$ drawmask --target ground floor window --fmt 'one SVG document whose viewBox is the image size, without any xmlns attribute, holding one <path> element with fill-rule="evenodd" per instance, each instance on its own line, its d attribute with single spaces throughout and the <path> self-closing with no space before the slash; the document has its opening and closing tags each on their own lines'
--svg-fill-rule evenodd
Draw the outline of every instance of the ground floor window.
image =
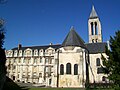
<svg viewBox="0 0 120 90">
<path fill-rule="evenodd" d="M 74 75 L 78 75 L 78 65 L 76 63 L 74 66 Z"/>
<path fill-rule="evenodd" d="M 64 73 L 64 65 L 62 63 L 60 66 L 60 75 L 63 75 Z"/>
<path fill-rule="evenodd" d="M 66 74 L 71 74 L 71 63 L 67 63 L 66 66 Z"/>
</svg>

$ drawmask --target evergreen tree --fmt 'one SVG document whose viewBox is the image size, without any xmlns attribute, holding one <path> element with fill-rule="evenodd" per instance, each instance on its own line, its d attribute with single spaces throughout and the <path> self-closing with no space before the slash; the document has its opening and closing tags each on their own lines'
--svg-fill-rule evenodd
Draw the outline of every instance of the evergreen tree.
<svg viewBox="0 0 120 90">
<path fill-rule="evenodd" d="M 112 37 L 110 37 L 110 48 L 109 50 L 106 46 L 106 52 L 107 58 L 106 58 L 102 55 L 103 63 L 104 67 L 103 65 L 103 69 L 106 75 L 107 73 L 108 77 L 108 80 L 109 78 L 110 82 L 114 83 L 115 87 L 120 87 L 120 31 L 118 31 L 114 34 L 116 35 Z"/>
<path fill-rule="evenodd" d="M 6 80 L 6 68 L 5 64 L 6 62 L 5 49 L 4 50 L 3 46 L 5 35 L 3 24 L 4 24 L 3 20 L 1 18 L 0 23 L 0 90 L 2 90 L 4 84 Z"/>
</svg>

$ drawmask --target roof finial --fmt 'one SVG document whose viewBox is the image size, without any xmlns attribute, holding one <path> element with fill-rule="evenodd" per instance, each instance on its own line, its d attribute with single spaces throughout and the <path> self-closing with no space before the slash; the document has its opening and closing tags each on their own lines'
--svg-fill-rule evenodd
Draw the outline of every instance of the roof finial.
<svg viewBox="0 0 120 90">
<path fill-rule="evenodd" d="M 98 16 L 95 10 L 94 5 L 92 5 L 92 10 L 90 14 L 90 17 L 88 18 L 97 18 Z"/>
<path fill-rule="evenodd" d="M 70 31 L 73 30 L 74 30 L 74 26 L 71 26 Z"/>
<path fill-rule="evenodd" d="M 92 5 L 92 10 L 96 10 L 94 8 L 94 5 Z"/>
</svg>

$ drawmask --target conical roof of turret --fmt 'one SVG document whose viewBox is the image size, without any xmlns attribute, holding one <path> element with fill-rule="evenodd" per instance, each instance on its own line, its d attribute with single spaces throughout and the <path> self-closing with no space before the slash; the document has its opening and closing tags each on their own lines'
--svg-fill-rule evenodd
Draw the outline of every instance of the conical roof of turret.
<svg viewBox="0 0 120 90">
<path fill-rule="evenodd" d="M 63 47 L 68 46 L 76 46 L 85 47 L 83 48 L 87 47 L 84 45 L 84 41 L 82 39 L 76 32 L 74 29 L 74 27 L 72 26 L 69 33 L 68 34 L 62 44 Z"/>
<path fill-rule="evenodd" d="M 88 18 L 98 18 L 98 16 L 94 7 L 95 6 L 92 6 L 92 10 L 90 14 L 90 17 Z"/>
</svg>

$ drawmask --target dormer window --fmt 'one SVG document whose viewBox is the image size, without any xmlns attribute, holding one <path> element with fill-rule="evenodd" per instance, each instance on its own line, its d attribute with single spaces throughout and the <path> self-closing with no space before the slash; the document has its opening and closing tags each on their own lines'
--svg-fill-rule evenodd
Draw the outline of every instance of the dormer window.
<svg viewBox="0 0 120 90">
<path fill-rule="evenodd" d="M 17 57 L 17 50 L 15 50 L 14 53 L 14 57 Z"/>
<path fill-rule="evenodd" d="M 22 56 L 22 50 L 19 50 L 19 56 Z"/>
<path fill-rule="evenodd" d="M 42 50 L 41 51 L 42 53 Z"/>
<path fill-rule="evenodd" d="M 42 55 L 43 51 L 43 50 L 42 48 L 39 52 L 39 55 Z"/>
<path fill-rule="evenodd" d="M 28 49 L 24 51 L 24 55 L 27 56 L 32 56 L 32 50 L 30 49 Z"/>
<path fill-rule="evenodd" d="M 8 51 L 7 53 L 8 57 L 12 57 L 12 51 Z"/>
<path fill-rule="evenodd" d="M 34 56 L 38 56 L 38 50 L 34 50 Z"/>
</svg>

